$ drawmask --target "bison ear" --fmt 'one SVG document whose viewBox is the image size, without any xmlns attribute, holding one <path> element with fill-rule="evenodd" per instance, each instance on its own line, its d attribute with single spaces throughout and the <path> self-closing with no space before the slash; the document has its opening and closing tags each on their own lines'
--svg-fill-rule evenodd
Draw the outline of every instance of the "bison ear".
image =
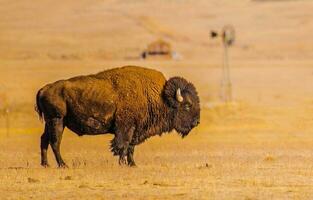
<svg viewBox="0 0 313 200">
<path fill-rule="evenodd" d="M 182 94 L 185 88 L 188 84 L 188 83 L 184 78 L 178 77 L 172 77 L 174 78 L 170 78 L 165 84 L 163 92 L 163 97 L 168 104 L 172 107 L 177 108 L 182 101 L 183 103 L 184 98 L 183 98 Z"/>
</svg>

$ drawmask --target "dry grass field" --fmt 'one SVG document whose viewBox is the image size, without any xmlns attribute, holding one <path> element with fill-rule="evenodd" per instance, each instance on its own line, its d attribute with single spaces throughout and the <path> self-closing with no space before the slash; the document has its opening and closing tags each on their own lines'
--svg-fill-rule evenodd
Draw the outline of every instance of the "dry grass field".
<svg viewBox="0 0 313 200">
<path fill-rule="evenodd" d="M 243 200 L 266 199 L 313 199 L 313 36 L 313 1 L 301 1 L 199 0 L 143 1 L 102 0 L 82 1 L 66 0 L 58 2 L 50 0 L 34 1 L 16 1 L 0 0 L 0 199 L 237 199 Z M 160 70 L 168 77 L 176 75 L 185 77 L 196 85 L 199 92 L 202 107 L 201 124 L 183 140 L 175 132 L 152 138 L 136 148 L 135 157 L 138 167 L 132 168 L 119 166 L 117 159 L 110 154 L 109 147 L 110 135 L 79 137 L 66 129 L 60 150 L 70 169 L 58 169 L 50 148 L 48 158 L 52 167 L 45 169 L 40 166 L 39 142 L 43 127 L 34 109 L 35 94 L 44 84 L 77 75 L 94 73 L 106 69 L 124 65 L 139 65 Z M 219 30 L 225 24 L 233 24 L 237 31 L 237 41 L 230 51 L 231 67 L 231 77 L 233 82 L 234 102 L 226 105 L 219 102 L 219 94 L 221 74 L 221 50 L 219 41 L 208 38 L 211 29 Z M 138 56 L 148 43 L 159 38 L 165 38 L 183 58 L 179 60 L 140 60 Z M 6 118 L 3 111 L 9 104 L 9 135 L 6 130 Z"/>
</svg>

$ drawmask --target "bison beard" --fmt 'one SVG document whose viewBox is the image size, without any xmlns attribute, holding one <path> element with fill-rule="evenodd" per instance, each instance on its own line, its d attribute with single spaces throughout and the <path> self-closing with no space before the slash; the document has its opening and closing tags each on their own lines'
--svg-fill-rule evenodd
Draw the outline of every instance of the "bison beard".
<svg viewBox="0 0 313 200">
<path fill-rule="evenodd" d="M 135 146 L 143 142 L 148 138 L 152 136 L 175 130 L 183 137 L 187 136 L 192 129 L 199 124 L 200 114 L 199 98 L 194 86 L 181 77 L 174 77 L 166 80 L 162 73 L 151 69 L 133 66 L 126 66 L 126 67 L 111 69 L 93 75 L 76 77 L 66 80 L 62 80 L 45 86 L 38 91 L 36 99 L 36 109 L 40 117 L 43 117 L 45 122 L 45 129 L 41 139 L 41 163 L 44 167 L 48 167 L 47 154 L 47 150 L 50 143 L 59 167 L 67 167 L 60 154 L 60 145 L 64 128 L 68 128 L 80 136 L 85 135 L 93 135 L 111 133 L 115 135 L 111 143 L 111 150 L 113 154 L 119 156 L 119 163 L 131 166 L 135 166 L 133 155 Z"/>
</svg>

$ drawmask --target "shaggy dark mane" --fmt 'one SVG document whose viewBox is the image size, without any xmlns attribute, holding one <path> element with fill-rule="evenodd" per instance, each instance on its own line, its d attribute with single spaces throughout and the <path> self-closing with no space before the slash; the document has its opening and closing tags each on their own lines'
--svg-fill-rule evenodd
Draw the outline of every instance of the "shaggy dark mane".
<svg viewBox="0 0 313 200">
<path fill-rule="evenodd" d="M 179 103 L 177 101 L 175 98 L 176 96 L 176 92 L 179 87 L 182 91 L 184 91 L 186 87 L 187 87 L 189 83 L 183 78 L 179 77 L 171 77 L 166 83 L 164 87 L 163 96 L 165 100 L 168 104 L 168 105 L 172 107 L 177 108 Z"/>
</svg>

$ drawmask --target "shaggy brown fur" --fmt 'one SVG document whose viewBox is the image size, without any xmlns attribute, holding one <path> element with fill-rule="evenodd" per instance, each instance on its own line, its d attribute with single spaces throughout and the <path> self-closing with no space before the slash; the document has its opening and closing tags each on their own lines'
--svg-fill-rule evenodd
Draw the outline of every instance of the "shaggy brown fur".
<svg viewBox="0 0 313 200">
<path fill-rule="evenodd" d="M 64 127 L 68 128 L 79 135 L 91 135 L 111 133 L 115 135 L 111 143 L 111 149 L 114 155 L 119 155 L 119 161 L 121 165 L 126 162 L 125 157 L 127 157 L 127 163 L 131 166 L 135 165 L 133 157 L 134 147 L 153 135 L 160 135 L 165 132 L 169 132 L 174 129 L 184 137 L 189 133 L 192 128 L 199 124 L 200 116 L 200 112 L 199 99 L 195 87 L 184 79 L 179 77 L 172 78 L 167 81 L 161 72 L 155 70 L 132 66 L 126 66 L 126 67 L 111 69 L 92 75 L 75 77 L 67 80 L 63 80 L 47 85 L 38 91 L 37 96 L 37 112 L 45 119 L 45 130 L 41 138 L 41 154 L 43 166 L 48 166 L 47 157 L 47 148 L 50 143 L 59 166 L 64 168 L 66 165 L 60 154 L 60 144 Z M 183 101 L 179 102 L 177 98 L 177 93 L 179 87 Z"/>
</svg>

